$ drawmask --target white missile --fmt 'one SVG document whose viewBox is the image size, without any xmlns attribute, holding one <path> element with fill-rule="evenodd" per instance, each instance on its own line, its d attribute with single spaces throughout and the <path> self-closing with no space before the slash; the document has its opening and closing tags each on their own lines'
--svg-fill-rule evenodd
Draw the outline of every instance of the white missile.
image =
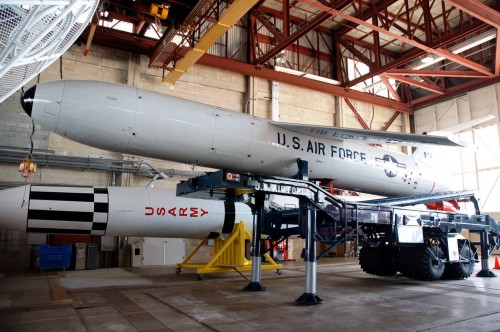
<svg viewBox="0 0 500 332">
<path fill-rule="evenodd" d="M 310 179 L 332 180 L 334 187 L 368 193 L 390 196 L 425 194 L 449 190 L 438 167 L 428 162 L 432 154 L 419 148 L 415 154 L 411 156 L 368 145 L 367 143 L 434 146 L 438 145 L 455 146 L 460 145 L 446 137 L 295 124 L 274 122 L 252 116 L 129 86 L 95 81 L 56 81 L 39 84 L 27 90 L 20 101 L 25 111 L 36 123 L 69 139 L 98 148 L 124 153 L 242 172 L 290 177 L 297 173 L 296 159 L 308 161 Z"/>
<path fill-rule="evenodd" d="M 116 236 L 159 237 L 204 239 L 217 237 L 220 233 L 227 234 L 232 232 L 235 223 L 243 221 L 247 227 L 251 227 L 253 218 L 250 207 L 242 203 L 227 202 L 176 197 L 172 190 L 159 188 L 101 187 L 75 187 L 27 185 L 0 191 L 0 227 L 23 232 L 44 233 L 82 234 Z"/>
</svg>

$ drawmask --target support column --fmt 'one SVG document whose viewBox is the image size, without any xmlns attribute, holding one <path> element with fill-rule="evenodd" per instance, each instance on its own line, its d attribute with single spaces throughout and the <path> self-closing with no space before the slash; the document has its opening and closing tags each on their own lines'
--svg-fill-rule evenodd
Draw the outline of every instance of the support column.
<svg viewBox="0 0 500 332">
<path fill-rule="evenodd" d="M 258 192 L 255 197 L 255 205 L 256 205 L 254 218 L 253 219 L 253 233 L 252 231 L 253 250 L 251 254 L 252 258 L 252 263 L 251 280 L 249 284 L 243 289 L 246 291 L 264 291 L 267 289 L 261 285 L 261 266 L 262 262 L 261 247 L 261 231 L 262 219 L 264 215 L 264 202 L 265 194 Z"/>
<path fill-rule="evenodd" d="M 126 83 L 130 86 L 138 87 L 140 76 L 140 55 L 130 53 L 128 64 L 127 81 Z"/>
<path fill-rule="evenodd" d="M 280 117 L 279 106 L 279 83 L 275 81 L 272 81 L 272 121 L 279 121 Z"/>
<path fill-rule="evenodd" d="M 247 101 L 244 109 L 243 112 L 250 115 L 255 116 L 257 113 L 257 101 L 256 103 L 257 87 L 256 78 L 252 76 L 248 76 L 246 82 L 247 82 L 246 87 L 246 97 Z"/>
<path fill-rule="evenodd" d="M 306 267 L 305 288 L 305 292 L 296 301 L 297 303 L 307 305 L 315 305 L 324 303 L 324 301 L 316 295 L 316 269 L 317 265 L 316 252 L 316 241 L 313 239 L 316 232 L 316 209 L 310 202 L 304 202 L 301 204 L 306 204 L 307 208 L 306 213 L 307 222 L 306 241 L 305 255 Z"/>
<path fill-rule="evenodd" d="M 489 267 L 489 257 L 490 259 L 489 250 L 489 244 L 488 233 L 486 230 L 482 230 L 480 234 L 481 238 L 481 264 L 482 268 L 481 271 L 476 274 L 477 277 L 496 277 L 495 273 L 492 272 Z"/>
<path fill-rule="evenodd" d="M 402 113 L 401 112 L 399 116 L 400 116 L 402 120 L 402 128 L 401 132 L 406 133 L 411 133 L 411 127 L 410 118 L 409 114 Z M 412 148 L 408 146 L 402 146 L 402 149 L 405 154 L 410 155 L 412 154 Z"/>
<path fill-rule="evenodd" d="M 308 161 L 303 160 L 299 158 L 297 158 L 296 163 L 297 161 L 298 172 L 296 176 L 294 177 L 300 180 L 308 181 L 309 180 Z"/>
</svg>

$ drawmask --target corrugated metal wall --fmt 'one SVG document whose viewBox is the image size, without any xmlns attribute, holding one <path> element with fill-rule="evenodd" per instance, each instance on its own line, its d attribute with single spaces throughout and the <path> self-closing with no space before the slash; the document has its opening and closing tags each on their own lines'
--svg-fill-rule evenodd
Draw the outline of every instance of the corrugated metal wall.
<svg viewBox="0 0 500 332">
<path fill-rule="evenodd" d="M 333 78 L 333 73 L 331 61 L 319 60 L 315 57 L 308 56 L 303 54 L 299 54 L 290 50 L 286 50 L 285 54 L 287 61 L 287 67 L 291 67 L 291 69 L 297 70 L 324 77 Z M 322 38 L 319 33 L 315 31 L 311 31 L 301 38 L 295 43 L 292 45 L 311 49 L 313 52 L 332 53 L 329 51 L 333 48 L 331 39 L 327 38 Z M 273 34 L 259 22 L 257 20 L 257 30 L 259 34 L 273 38 L 274 38 Z M 258 43 L 258 48 L 263 54 L 257 54 L 258 57 L 266 53 L 274 47 L 266 43 Z M 274 23 L 278 30 L 283 31 L 283 21 L 277 18 Z M 290 30 L 291 35 L 299 27 L 291 23 Z"/>
</svg>

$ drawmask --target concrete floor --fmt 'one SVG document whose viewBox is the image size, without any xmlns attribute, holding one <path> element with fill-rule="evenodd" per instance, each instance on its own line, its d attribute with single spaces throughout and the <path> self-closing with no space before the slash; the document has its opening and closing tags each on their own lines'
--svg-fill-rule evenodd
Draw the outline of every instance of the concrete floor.
<svg viewBox="0 0 500 332">
<path fill-rule="evenodd" d="M 460 281 L 418 282 L 401 277 L 373 277 L 361 271 L 355 258 L 342 259 L 322 259 L 318 267 L 317 293 L 326 303 L 315 306 L 300 306 L 293 301 L 304 292 L 304 262 L 287 263 L 281 276 L 272 271 L 263 271 L 263 285 L 267 287 L 266 292 L 245 292 L 241 289 L 249 283 L 242 276 L 234 274 L 221 274 L 207 275 L 205 280 L 198 281 L 192 270 L 186 270 L 177 276 L 174 267 L 121 268 L 86 271 L 46 271 L 41 275 L 36 273 L 23 275 L 8 274 L 0 275 L 0 331 L 253 331 L 466 331 L 500 331 L 500 270 L 496 270 L 498 278 L 472 278 Z"/>
</svg>

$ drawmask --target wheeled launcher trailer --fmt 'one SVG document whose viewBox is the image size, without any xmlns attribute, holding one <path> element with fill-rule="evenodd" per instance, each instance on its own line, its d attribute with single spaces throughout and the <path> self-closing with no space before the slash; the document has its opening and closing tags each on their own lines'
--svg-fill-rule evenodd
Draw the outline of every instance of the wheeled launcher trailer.
<svg viewBox="0 0 500 332">
<path fill-rule="evenodd" d="M 482 214 L 474 192 L 465 191 L 351 203 L 338 198 L 307 179 L 307 162 L 298 160 L 299 170 L 298 179 L 243 174 L 222 170 L 181 182 L 177 187 L 177 195 L 196 198 L 238 201 L 250 194 L 254 199 L 254 211 L 252 263 L 251 280 L 245 291 L 262 291 L 266 289 L 261 284 L 261 262 L 262 250 L 260 242 L 262 234 L 271 235 L 274 241 L 293 235 L 298 235 L 306 240 L 304 253 L 306 264 L 305 291 L 295 302 L 302 304 L 317 304 L 325 302 L 316 294 L 316 263 L 318 258 L 340 243 L 352 240 L 361 243 L 359 258 L 361 268 L 367 273 L 380 276 L 391 276 L 399 272 L 409 278 L 418 280 L 463 279 L 472 275 L 478 255 L 474 244 L 459 233 L 464 229 L 480 234 L 481 268 L 478 277 L 495 277 L 489 266 L 489 256 L 494 249 L 499 247 L 500 224 L 489 216 Z M 299 207 L 296 212 L 297 220 L 295 227 L 284 227 L 284 222 L 274 218 L 266 218 L 264 207 L 266 194 L 292 196 L 299 199 Z M 414 205 L 465 198 L 475 205 L 475 214 L 456 213 L 417 209 Z M 316 242 L 328 244 L 329 248 L 320 255 L 316 255 Z"/>
</svg>

